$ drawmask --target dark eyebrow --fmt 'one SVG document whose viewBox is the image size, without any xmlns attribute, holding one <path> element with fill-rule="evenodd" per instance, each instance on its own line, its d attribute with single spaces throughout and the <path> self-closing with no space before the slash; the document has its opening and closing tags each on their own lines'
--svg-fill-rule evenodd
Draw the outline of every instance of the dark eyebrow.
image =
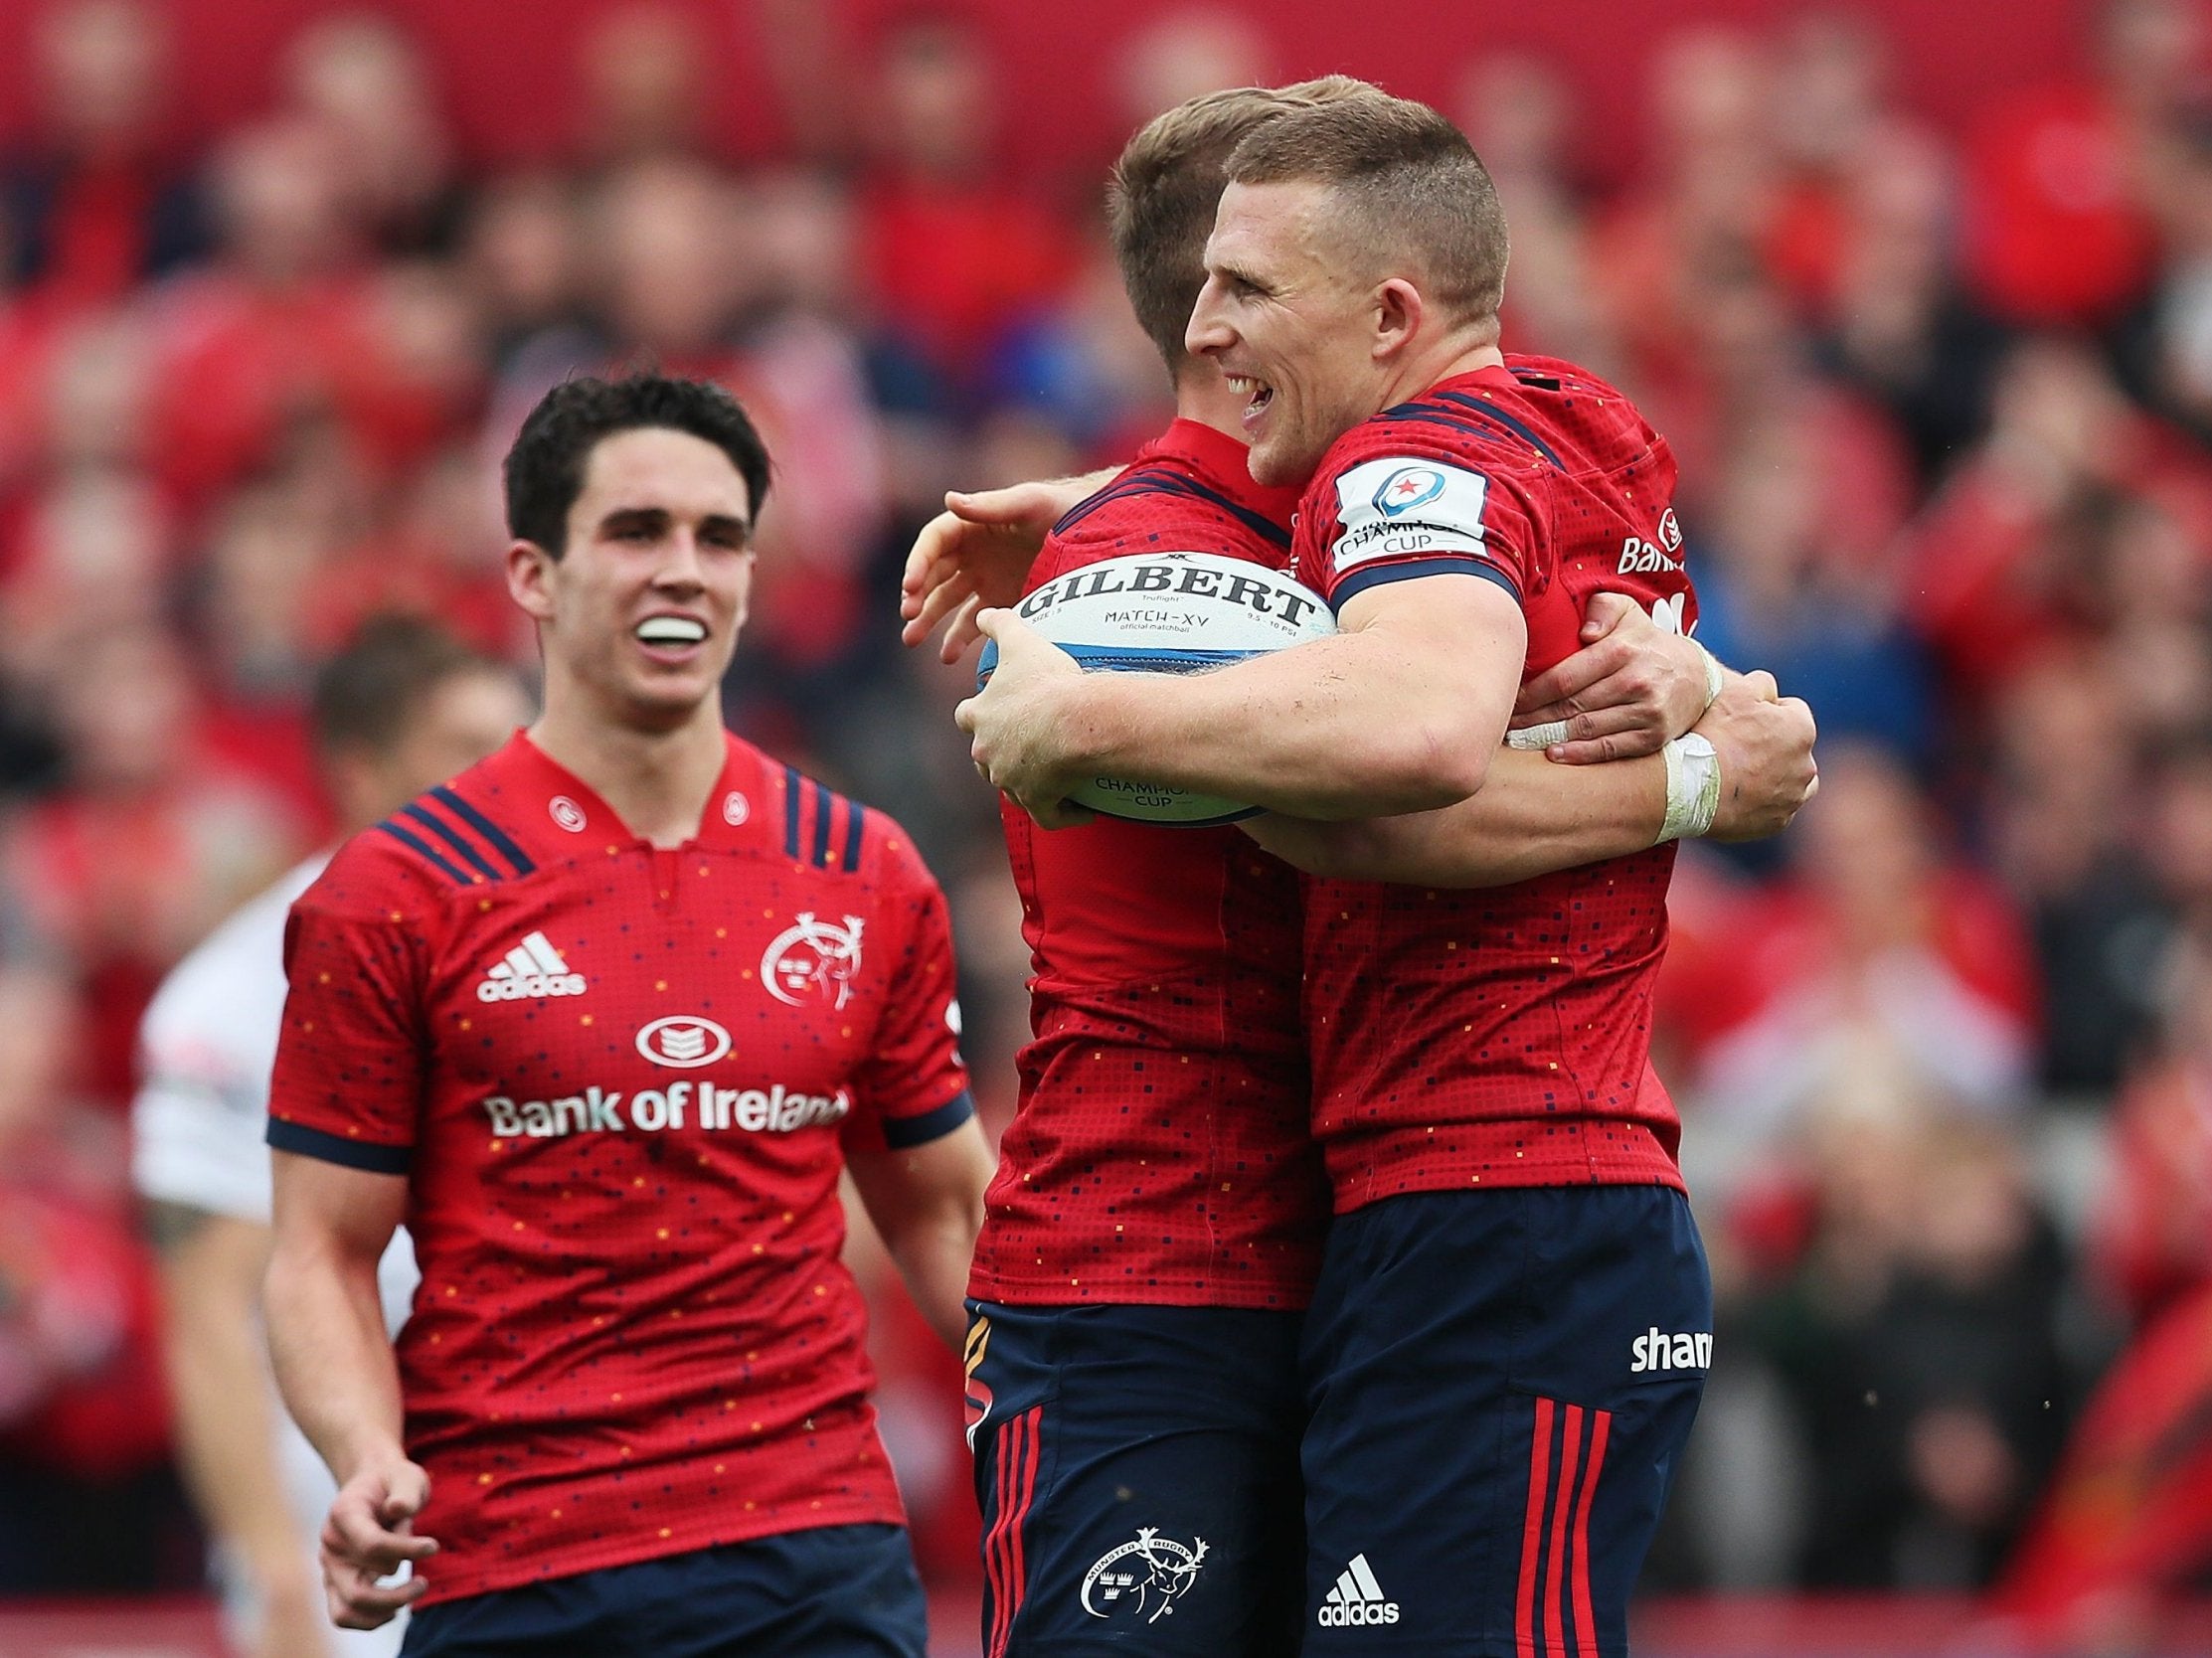
<svg viewBox="0 0 2212 1658">
<path fill-rule="evenodd" d="M 672 520 L 671 514 L 663 507 L 616 507 L 603 516 L 599 525 L 600 534 L 614 537 L 634 530 L 657 536 L 666 532 Z M 726 537 L 734 540 L 741 546 L 750 542 L 753 527 L 745 518 L 726 514 L 710 514 L 700 522 L 700 535 Z"/>
</svg>

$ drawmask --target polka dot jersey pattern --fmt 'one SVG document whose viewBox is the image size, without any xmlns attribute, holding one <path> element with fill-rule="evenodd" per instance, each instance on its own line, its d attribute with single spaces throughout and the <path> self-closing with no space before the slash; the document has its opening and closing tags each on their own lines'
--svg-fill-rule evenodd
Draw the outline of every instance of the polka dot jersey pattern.
<svg viewBox="0 0 2212 1658">
<path fill-rule="evenodd" d="M 1004 824 L 1033 959 L 1032 1042 L 1019 1054 L 1020 1105 L 1005 1135 L 970 1289 L 977 1297 L 1013 1304 L 1105 1303 L 1282 1308 L 1305 1304 L 1328 1207 L 1307 1125 L 1308 1097 L 1299 1012 L 1297 878 L 1235 829 L 1165 829 L 1106 819 L 1049 834 L 1009 807 Z M 1106 558 L 1183 551 L 1221 552 L 1279 569 L 1286 555 L 1291 492 L 1262 490 L 1249 479 L 1243 445 L 1205 425 L 1180 419 L 1124 472 L 1059 526 L 1031 574 L 1031 587 Z"/>
<path fill-rule="evenodd" d="M 839 1259 L 841 1149 L 921 1144 L 970 1113 L 951 1027 L 952 962 L 944 901 L 900 828 L 735 741 L 697 839 L 671 851 L 638 841 L 590 790 L 519 737 L 487 761 L 347 845 L 293 911 L 286 944 L 291 987 L 272 1094 L 271 1144 L 410 1176 L 409 1217 L 425 1278 L 399 1345 L 409 1447 L 434 1484 L 421 1528 L 445 1544 L 431 1576 L 431 1601 L 810 1526 L 902 1519 L 874 1422 L 861 1296 Z"/>
<path fill-rule="evenodd" d="M 1667 940 L 1665 899 L 1674 856 L 1672 845 L 1506 888 L 1471 892 L 1313 881 L 1306 891 L 1304 1005 L 1314 1089 L 1314 1133 L 1322 1144 L 1339 1214 L 1402 1192 L 1580 1183 L 1679 1185 L 1677 1113 L 1648 1063 L 1652 986 Z M 1589 600 L 1599 590 L 1628 593 L 1667 622 L 1694 623 L 1695 607 L 1670 507 L 1676 473 L 1670 450 L 1621 394 L 1569 363 L 1511 355 L 1504 366 L 1449 380 L 1347 433 L 1327 452 L 1302 501 L 1292 566 L 1334 605 L 1345 597 L 1329 557 L 1339 534 L 1337 478 L 1387 459 L 1480 474 L 1483 558 L 1517 592 L 1529 627 L 1525 677 L 1572 654 Z M 1476 558 L 1442 559 L 1417 552 L 1360 559 L 1351 572 L 1361 584 L 1474 569 Z"/>
</svg>

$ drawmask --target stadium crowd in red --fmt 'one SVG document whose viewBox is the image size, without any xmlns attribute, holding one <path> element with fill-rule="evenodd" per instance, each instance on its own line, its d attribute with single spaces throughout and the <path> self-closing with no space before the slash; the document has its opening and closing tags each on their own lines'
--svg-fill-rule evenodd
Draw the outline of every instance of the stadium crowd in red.
<svg viewBox="0 0 2212 1658">
<path fill-rule="evenodd" d="M 1962 133 L 1936 131 L 1890 97 L 1883 39 L 1834 15 L 1673 38 L 1658 57 L 1642 165 L 1616 189 L 1588 186 L 1568 83 L 1543 61 L 1468 51 L 1459 115 L 1497 178 L 1516 239 L 1505 344 L 1582 360 L 1629 389 L 1676 448 L 1706 643 L 1811 701 L 1823 727 L 1824 789 L 1778 851 L 1683 855 L 1662 1046 L 1726 1310 L 1697 1448 L 1651 1579 L 1675 1586 L 1976 1586 L 2000 1579 L 2112 1356 L 2136 1337 L 2165 1437 L 2096 1408 L 2032 1553 L 2038 1581 L 2201 1573 L 2212 1552 L 2201 1425 L 2212 1356 L 2160 1331 L 2212 1298 L 2212 174 L 2205 18 L 2185 0 L 2122 0 L 2086 36 L 2073 81 L 2007 92 Z M 1164 419 L 1165 390 L 1104 252 L 1089 189 L 1046 195 L 1004 182 L 988 40 L 948 14 L 914 14 L 841 66 L 794 30 L 785 83 L 853 85 L 864 123 L 793 94 L 784 159 L 738 171 L 700 145 L 698 63 L 675 13 L 618 11 L 590 44 L 567 161 L 490 177 L 459 164 L 431 65 L 390 24 L 349 17 L 302 29 L 267 96 L 201 151 L 168 144 L 159 15 L 122 0 L 56 4 L 37 31 L 40 125 L 0 166 L 0 1592 L 189 1584 L 200 1564 L 165 1462 L 146 1265 L 133 1243 L 121 1145 L 135 1020 L 164 968 L 323 830 L 300 715 L 311 665 L 372 610 L 420 608 L 520 661 L 528 651 L 501 584 L 493 464 L 522 412 L 563 375 L 636 362 L 724 379 L 759 416 L 778 465 L 752 621 L 728 697 L 738 727 L 910 824 L 956 904 L 977 1092 L 994 1127 L 1010 1108 L 1025 964 L 994 819 L 946 714 L 962 676 L 895 644 L 897 563 L 941 492 L 1116 459 Z M 886 1295 L 883 1404 L 928 1572 L 972 1575 L 974 1528 L 951 1360 Z M 1129 116 L 1268 70 L 1266 42 L 1211 23 L 1149 50 Z M 2068 1493 L 2097 1472 L 2101 1432 L 2136 1482 L 2091 1531 L 2155 1514 L 2163 1553 L 2100 1566 Z"/>
</svg>

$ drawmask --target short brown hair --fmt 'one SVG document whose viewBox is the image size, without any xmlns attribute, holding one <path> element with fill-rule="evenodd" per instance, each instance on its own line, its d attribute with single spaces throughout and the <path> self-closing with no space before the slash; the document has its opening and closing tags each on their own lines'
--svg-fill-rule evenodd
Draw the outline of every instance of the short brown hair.
<svg viewBox="0 0 2212 1658">
<path fill-rule="evenodd" d="M 1204 94 L 1157 115 L 1131 138 L 1108 176 L 1107 201 L 1111 241 L 1126 292 L 1137 319 L 1174 374 L 1185 363 L 1184 332 L 1204 281 L 1204 249 L 1212 228 L 1230 154 L 1257 128 L 1285 114 L 1353 96 L 1381 95 L 1374 86 L 1349 77 L 1334 76 L 1276 88 L 1239 87 Z"/>
<path fill-rule="evenodd" d="M 382 756 L 396 750 L 431 698 L 451 680 L 477 674 L 502 675 L 506 669 L 430 619 L 410 614 L 387 612 L 366 619 L 341 650 L 321 665 L 310 698 L 310 731 L 318 752 L 363 751 Z"/>
<path fill-rule="evenodd" d="M 1238 144 L 1225 167 L 1229 181 L 1249 185 L 1312 181 L 1337 193 L 1351 221 L 1344 245 L 1375 249 L 1379 256 L 1404 255 L 1429 279 L 1429 295 L 1457 320 L 1472 322 L 1494 318 L 1502 299 L 1509 246 L 1506 223 L 1491 177 L 1462 132 L 1426 103 L 1379 94 L 1292 110 L 1249 132 Z"/>
</svg>

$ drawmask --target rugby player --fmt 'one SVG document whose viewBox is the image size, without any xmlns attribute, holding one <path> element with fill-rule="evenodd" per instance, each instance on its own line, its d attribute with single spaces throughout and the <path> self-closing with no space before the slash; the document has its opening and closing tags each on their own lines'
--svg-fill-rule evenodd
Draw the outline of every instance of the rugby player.
<svg viewBox="0 0 2212 1658">
<path fill-rule="evenodd" d="M 284 993 L 282 949 L 285 912 L 329 861 L 327 848 L 309 857 L 224 922 L 167 976 L 141 1024 L 141 1085 L 132 1107 L 133 1175 L 157 1252 L 165 1317 L 163 1337 L 181 1462 L 210 1540 L 236 1644 L 255 1658 L 365 1657 L 399 1652 L 401 1623 L 375 1631 L 333 1631 L 324 1604 L 314 1537 L 335 1491 L 318 1456 L 281 1411 L 258 1329 L 270 1235 L 269 1159 L 261 1143 Z M 514 676 L 427 622 L 396 616 L 373 620 L 319 671 L 311 700 L 311 735 L 329 797 L 346 832 L 363 829 L 496 748 L 530 713 Z M 416 1281 L 412 1253 L 402 1233 L 380 1262 L 379 1282 L 389 1325 L 397 1327 Z"/>
<path fill-rule="evenodd" d="M 286 1401 L 342 1485 L 322 1534 L 330 1607 L 341 1624 L 372 1625 L 413 1603 L 405 1653 L 682 1658 L 923 1653 L 926 1620 L 893 1481 L 873 1420 L 859 1291 L 839 1260 L 843 1167 L 932 1324 L 953 1342 L 989 1164 L 954 1048 L 953 972 L 944 901 L 898 825 L 769 759 L 723 729 L 717 693 L 746 613 L 768 456 L 738 404 L 705 383 L 646 376 L 560 385 L 528 416 L 506 460 L 510 593 L 537 625 L 547 667 L 544 715 L 492 756 L 349 842 L 292 910 L 285 952 L 290 985 L 271 1095 L 276 1243 L 266 1290 L 272 1344 Z M 374 1262 L 404 1215 L 424 1276 L 395 1354 L 373 1301 Z"/>
<path fill-rule="evenodd" d="M 1336 1207 L 1305 1331 L 1307 1575 L 1304 1650 L 1508 1655 L 1625 1651 L 1625 1606 L 1701 1393 L 1711 1346 L 1711 1282 L 1675 1161 L 1678 1121 L 1647 1061 L 1651 984 L 1663 947 L 1671 836 L 1654 847 L 1487 892 L 1322 880 L 1307 893 L 1303 960 L 1313 1117 Z M 1426 106 L 1374 94 L 1286 113 L 1249 133 L 1232 157 L 1186 345 L 1217 364 L 1241 398 L 1253 476 L 1261 487 L 1302 487 L 1291 563 L 1338 614 L 1339 635 L 1193 679 L 1087 674 L 1003 611 L 976 618 L 1002 654 L 991 685 L 959 710 L 988 777 L 1049 821 L 1078 777 L 1128 772 L 1322 820 L 1431 809 L 1485 791 L 1521 686 L 1571 656 L 1593 593 L 1618 589 L 1684 625 L 1694 620 L 1666 447 L 1616 390 L 1568 363 L 1503 355 L 1496 344 L 1507 241 L 1493 187 L 1462 135 Z M 1686 790 L 1673 790 L 1667 827 L 1679 828 Z"/>
<path fill-rule="evenodd" d="M 1281 1653 L 1296 1648 L 1304 1565 L 1295 1456 L 1304 1413 L 1294 1352 L 1327 1215 L 1307 1133 L 1296 876 L 1232 830 L 1165 831 L 1104 819 L 1048 835 L 1009 804 L 1005 830 L 1037 969 L 1020 1106 L 1003 1142 L 971 1284 L 970 1399 L 985 1535 L 987 1653 L 1081 1652 L 1134 1636 L 1161 1653 Z M 1132 305 L 1168 364 L 1181 417 L 1120 474 L 1062 519 L 1033 566 L 1019 535 L 938 531 L 919 546 L 908 582 L 909 641 L 948 618 L 947 656 L 964 647 L 962 607 L 1097 562 L 1171 548 L 1221 552 L 1278 569 L 1288 553 L 1294 491 L 1253 484 L 1237 422 L 1244 400 L 1183 346 L 1227 154 L 1265 120 L 1369 88 L 1342 79 L 1268 91 L 1248 88 L 1198 98 L 1147 125 L 1121 155 L 1110 190 L 1114 243 Z M 1470 826 L 1452 852 L 1460 879 L 1505 882 L 1650 846 L 1661 831 L 1666 793 L 1663 761 L 1577 768 L 1518 752 L 1456 817 Z M 1731 759 L 1755 758 L 1793 807 L 1809 738 L 1787 712 L 1743 693 L 1755 746 L 1732 745 Z M 1705 670 L 1697 651 L 1645 622 L 1653 680 L 1687 687 L 1681 726 L 1705 712 Z M 1335 839 L 1329 857 L 1408 858 L 1439 835 L 1374 831 L 1364 844 Z"/>
</svg>

